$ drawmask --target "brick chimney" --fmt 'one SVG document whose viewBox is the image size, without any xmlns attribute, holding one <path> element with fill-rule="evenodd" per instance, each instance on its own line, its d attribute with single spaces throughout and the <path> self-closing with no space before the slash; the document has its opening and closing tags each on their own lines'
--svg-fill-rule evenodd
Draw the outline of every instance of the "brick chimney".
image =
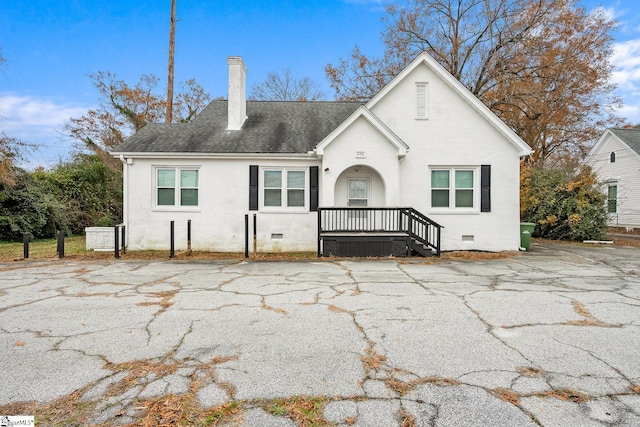
<svg viewBox="0 0 640 427">
<path fill-rule="evenodd" d="M 228 121 L 227 130 L 240 130 L 242 127 L 247 117 L 246 112 L 246 77 L 247 69 L 241 57 L 228 57 L 229 72 L 228 93 Z"/>
</svg>

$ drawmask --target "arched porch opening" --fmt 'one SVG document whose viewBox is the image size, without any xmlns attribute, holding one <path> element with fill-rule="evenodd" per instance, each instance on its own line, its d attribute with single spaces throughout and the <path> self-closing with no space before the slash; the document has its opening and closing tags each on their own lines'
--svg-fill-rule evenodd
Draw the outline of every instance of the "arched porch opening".
<svg viewBox="0 0 640 427">
<path fill-rule="evenodd" d="M 378 172 L 374 169 L 368 166 L 362 165 L 354 165 L 346 169 L 341 173 L 336 181 L 334 189 L 334 206 L 339 207 L 382 207 L 386 205 L 385 190 L 386 192 L 384 181 Z"/>
</svg>

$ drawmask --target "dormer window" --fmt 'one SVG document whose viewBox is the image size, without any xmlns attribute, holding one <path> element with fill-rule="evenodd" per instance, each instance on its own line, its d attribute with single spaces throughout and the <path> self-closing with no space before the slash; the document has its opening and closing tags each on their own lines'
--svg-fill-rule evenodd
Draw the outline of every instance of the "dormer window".
<svg viewBox="0 0 640 427">
<path fill-rule="evenodd" d="M 417 101 L 416 118 L 419 119 L 428 119 L 428 96 L 427 87 L 428 87 L 426 82 L 417 82 L 416 85 L 416 103 Z"/>
<path fill-rule="evenodd" d="M 616 161 L 616 157 L 615 152 L 611 152 L 610 155 L 610 162 L 613 163 Z"/>
</svg>

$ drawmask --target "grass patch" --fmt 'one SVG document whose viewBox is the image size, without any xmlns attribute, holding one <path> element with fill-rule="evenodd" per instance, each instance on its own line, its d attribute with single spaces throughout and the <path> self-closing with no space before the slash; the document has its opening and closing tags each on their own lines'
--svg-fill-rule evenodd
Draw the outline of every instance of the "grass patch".
<svg viewBox="0 0 640 427">
<path fill-rule="evenodd" d="M 263 409 L 274 416 L 285 416 L 291 419 L 300 427 L 327 427 L 335 425 L 327 421 L 322 415 L 325 405 L 329 399 L 325 397 L 295 397 L 288 399 L 277 399 L 266 403 L 262 405 Z"/>
<path fill-rule="evenodd" d="M 114 260 L 114 251 L 100 251 L 86 250 L 86 241 L 85 236 L 71 236 L 65 238 L 65 258 L 76 260 Z M 185 251 L 176 251 L 173 260 L 244 260 L 244 254 L 240 252 Z M 249 260 L 256 261 L 318 261 L 317 252 L 283 252 L 281 253 L 266 253 L 250 254 Z M 36 240 L 29 243 L 29 259 L 37 260 L 58 259 L 57 248 L 57 238 Z M 22 242 L 0 242 L 0 262 L 10 262 L 23 260 L 24 246 Z M 128 251 L 120 256 L 122 260 L 169 260 L 169 250 L 147 250 L 143 251 Z"/>
<path fill-rule="evenodd" d="M 90 424 L 94 409 L 98 403 L 82 401 L 80 398 L 84 390 L 79 390 L 69 395 L 64 396 L 47 403 L 42 403 L 33 401 L 25 402 L 16 402 L 4 405 L 0 405 L 0 414 L 26 414 L 33 415 L 35 419 L 35 425 L 60 426 L 77 425 L 77 426 Z"/>
<path fill-rule="evenodd" d="M 29 245 L 29 253 L 30 259 L 44 259 L 57 258 L 57 238 L 32 241 Z M 0 242 L 0 262 L 6 262 L 19 260 L 23 259 L 24 251 L 24 246 L 22 242 Z M 71 236 L 65 238 L 65 256 L 83 255 L 86 253 L 85 246 L 85 236 Z"/>
<path fill-rule="evenodd" d="M 149 400 L 137 402 L 136 408 L 144 412 L 144 417 L 129 425 L 131 427 L 177 426 L 215 426 L 228 423 L 232 420 L 236 418 L 243 406 L 235 401 L 227 402 L 219 406 L 208 409 L 205 409 L 200 406 L 192 394 L 183 394 L 181 395 L 171 395 Z"/>
<path fill-rule="evenodd" d="M 443 252 L 441 255 L 441 259 L 448 260 L 491 260 L 511 258 L 520 255 L 520 253 L 515 251 L 492 252 L 474 251 L 454 251 L 450 252 Z"/>
</svg>

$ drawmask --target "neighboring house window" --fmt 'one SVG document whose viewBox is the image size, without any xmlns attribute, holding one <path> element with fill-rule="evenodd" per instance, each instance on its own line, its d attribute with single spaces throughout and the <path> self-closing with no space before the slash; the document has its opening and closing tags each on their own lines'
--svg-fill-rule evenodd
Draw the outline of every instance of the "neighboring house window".
<svg viewBox="0 0 640 427">
<path fill-rule="evenodd" d="M 157 178 L 157 206 L 198 206 L 198 175 L 199 171 L 197 169 L 181 168 L 159 168 L 156 170 Z"/>
<path fill-rule="evenodd" d="M 610 155 L 610 162 L 613 163 L 616 161 L 616 157 L 615 152 L 611 152 Z"/>
<path fill-rule="evenodd" d="M 416 118 L 427 118 L 427 83 L 416 83 L 416 99 L 417 103 Z"/>
<path fill-rule="evenodd" d="M 263 173 L 263 190 L 264 194 L 263 203 L 265 208 L 304 208 L 306 200 L 305 194 L 306 190 L 306 170 L 276 169 L 265 169 Z"/>
<path fill-rule="evenodd" d="M 474 208 L 475 176 L 475 169 L 463 168 L 454 168 L 440 169 L 431 169 L 431 208 Z"/>
<path fill-rule="evenodd" d="M 610 184 L 609 186 L 608 184 L 607 201 L 607 205 L 608 213 L 617 213 L 617 190 L 618 188 L 617 184 Z"/>
</svg>

